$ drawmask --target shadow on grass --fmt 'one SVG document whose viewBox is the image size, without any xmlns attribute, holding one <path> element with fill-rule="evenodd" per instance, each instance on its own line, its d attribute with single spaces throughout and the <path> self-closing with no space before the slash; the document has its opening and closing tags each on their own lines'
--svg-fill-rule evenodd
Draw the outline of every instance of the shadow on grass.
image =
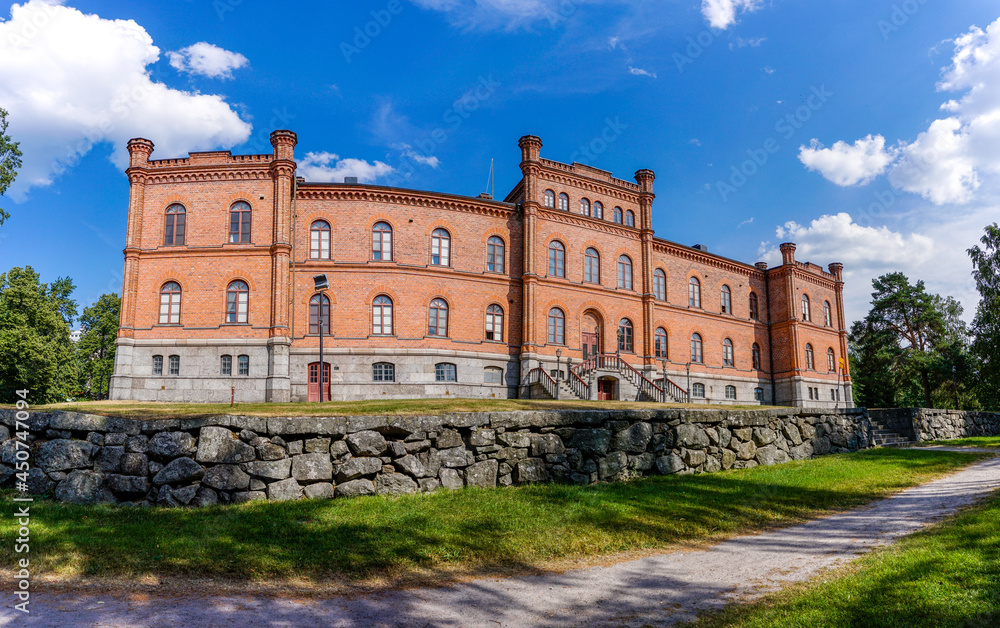
<svg viewBox="0 0 1000 628">
<path fill-rule="evenodd" d="M 338 579 L 357 582 L 372 577 L 395 577 L 420 570 L 446 569 L 449 573 L 536 572 L 538 563 L 652 548 L 789 524 L 821 513 L 850 509 L 968 464 L 983 455 L 913 450 L 874 450 L 782 465 L 704 475 L 653 477 L 628 483 L 590 486 L 542 485 L 484 490 L 476 489 L 392 498 L 372 497 L 347 500 L 309 500 L 281 503 L 260 502 L 198 510 L 99 506 L 85 507 L 38 500 L 32 507 L 32 548 L 36 573 L 60 573 L 93 576 L 133 577 L 146 575 L 215 577 L 246 582 L 277 578 Z M 15 531 L 9 499 L 4 500 L 0 531 L 10 537 Z M 11 544 L 0 547 L 0 560 L 9 565 L 14 559 Z"/>
</svg>

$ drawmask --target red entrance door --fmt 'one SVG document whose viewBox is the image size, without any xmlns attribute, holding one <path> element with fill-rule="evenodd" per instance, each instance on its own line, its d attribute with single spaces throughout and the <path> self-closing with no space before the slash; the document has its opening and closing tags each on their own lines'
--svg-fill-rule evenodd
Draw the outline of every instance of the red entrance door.
<svg viewBox="0 0 1000 628">
<path fill-rule="evenodd" d="M 598 400 L 614 400 L 614 394 L 615 380 L 602 378 L 598 380 Z"/>
<path fill-rule="evenodd" d="M 581 340 L 583 355 L 583 359 L 586 360 L 598 354 L 598 336 L 596 333 L 586 332 L 581 332 Z"/>
<path fill-rule="evenodd" d="M 309 373 L 308 384 L 308 401 L 320 401 L 321 393 L 319 378 L 319 362 L 309 363 L 308 369 Z M 328 363 L 324 365 L 324 381 L 323 400 L 330 400 L 330 366 Z"/>
</svg>

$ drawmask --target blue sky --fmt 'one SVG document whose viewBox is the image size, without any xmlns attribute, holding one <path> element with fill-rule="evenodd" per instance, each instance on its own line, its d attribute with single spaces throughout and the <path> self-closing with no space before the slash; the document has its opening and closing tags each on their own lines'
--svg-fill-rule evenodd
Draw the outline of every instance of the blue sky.
<svg viewBox="0 0 1000 628">
<path fill-rule="evenodd" d="M 156 143 L 155 158 L 183 156 L 190 150 L 231 149 L 234 153 L 269 152 L 268 133 L 278 127 L 297 131 L 300 173 L 310 180 L 338 180 L 348 173 L 376 183 L 475 195 L 485 190 L 491 158 L 496 161 L 496 195 L 501 197 L 519 180 L 517 138 L 527 133 L 541 136 L 544 156 L 560 161 L 581 161 L 628 179 L 641 167 L 656 171 L 654 223 L 658 236 L 746 261 L 778 261 L 777 244 L 797 241 L 799 260 L 846 264 L 848 318 L 864 316 L 872 277 L 895 269 L 926 280 L 932 290 L 960 298 L 970 316 L 977 299 L 965 250 L 977 242 L 985 225 L 1000 219 L 1000 7 L 992 1 L 940 0 L 810 2 L 786 0 L 403 0 L 303 3 L 278 10 L 255 0 L 191 0 L 167 3 L 33 2 L 0 9 L 0 105 L 10 111 L 8 132 L 21 141 L 26 165 L 1 205 L 13 215 L 0 229 L 0 268 L 30 264 L 48 281 L 69 274 L 83 306 L 121 287 L 128 188 L 123 172 L 124 143 L 138 135 Z"/>
</svg>

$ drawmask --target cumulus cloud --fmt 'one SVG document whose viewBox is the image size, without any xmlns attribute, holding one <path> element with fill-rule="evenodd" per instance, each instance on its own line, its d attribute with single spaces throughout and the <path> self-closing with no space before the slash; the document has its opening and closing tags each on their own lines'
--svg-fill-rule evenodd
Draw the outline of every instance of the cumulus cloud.
<svg viewBox="0 0 1000 628">
<path fill-rule="evenodd" d="M 885 139 L 880 135 L 868 135 L 851 145 L 839 140 L 830 148 L 826 148 L 814 138 L 808 146 L 800 146 L 799 159 L 809 170 L 817 171 L 830 181 L 841 186 L 849 186 L 867 183 L 886 170 L 895 158 L 896 149 L 885 149 Z"/>
<path fill-rule="evenodd" d="M 751 12 L 759 8 L 762 0 L 702 0 L 702 14 L 711 26 L 716 29 L 724 30 L 735 23 L 737 12 Z"/>
<path fill-rule="evenodd" d="M 127 165 L 128 157 L 125 145 L 129 138 L 140 136 L 154 140 L 158 156 L 177 156 L 193 150 L 227 148 L 247 140 L 252 126 L 240 118 L 223 96 L 176 90 L 152 78 L 148 67 L 158 60 L 160 52 L 145 29 L 132 20 L 110 20 L 69 7 L 41 0 L 12 5 L 9 20 L 0 23 L 0 102 L 9 111 L 10 133 L 20 142 L 24 154 L 22 170 L 9 192 L 15 200 L 23 200 L 30 188 L 50 185 L 56 176 L 72 167 L 97 144 L 109 143 L 115 148 L 110 159 L 121 169 Z"/>
<path fill-rule="evenodd" d="M 309 152 L 298 162 L 297 173 L 308 181 L 313 182 L 332 182 L 339 183 L 343 182 L 345 177 L 357 177 L 360 183 L 373 183 L 378 179 L 394 172 L 394 167 L 380 161 L 368 162 L 364 160 L 353 158 L 347 158 L 341 159 L 338 155 L 327 152 Z"/>
<path fill-rule="evenodd" d="M 249 62 L 245 56 L 236 52 L 232 52 L 206 42 L 199 42 L 180 50 L 167 53 L 170 65 L 179 71 L 194 75 L 199 75 L 211 78 L 232 79 L 232 70 L 246 66 Z"/>
<path fill-rule="evenodd" d="M 964 92 L 960 98 L 948 100 L 941 105 L 941 110 L 949 115 L 935 120 L 911 142 L 901 142 L 892 152 L 894 159 L 883 169 L 879 169 L 889 152 L 873 151 L 870 155 L 858 150 L 860 145 L 871 147 L 871 135 L 855 143 L 853 154 L 845 143 L 837 142 L 842 148 L 839 155 L 800 152 L 800 157 L 807 166 L 818 171 L 840 185 L 863 183 L 885 170 L 890 183 L 897 189 L 917 194 L 937 205 L 970 203 L 984 190 L 997 191 L 1000 176 L 1000 18 L 983 30 L 975 26 L 954 40 L 954 51 L 950 65 L 943 69 L 943 76 L 937 87 L 939 91 Z M 806 163 L 809 158 L 829 161 L 833 179 L 818 165 Z"/>
</svg>

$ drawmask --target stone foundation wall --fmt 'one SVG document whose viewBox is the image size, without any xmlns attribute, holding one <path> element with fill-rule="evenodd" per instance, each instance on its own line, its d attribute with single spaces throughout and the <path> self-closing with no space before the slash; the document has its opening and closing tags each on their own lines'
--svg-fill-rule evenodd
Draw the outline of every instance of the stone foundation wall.
<svg viewBox="0 0 1000 628">
<path fill-rule="evenodd" d="M 664 409 L 628 411 L 575 410 L 445 414 L 440 416 L 253 417 L 229 415 L 195 419 L 132 420 L 66 412 L 29 414 L 30 465 L 29 490 L 35 494 L 52 494 L 57 499 L 76 503 L 127 502 L 139 505 L 200 506 L 260 499 L 280 500 L 423 492 L 467 486 L 486 487 L 549 481 L 587 484 L 649 474 L 694 473 L 774 464 L 826 454 L 853 451 L 871 446 L 871 427 L 865 410 L 766 409 L 745 411 Z M 0 484 L 13 486 L 17 456 L 14 411 L 0 410 Z"/>
<path fill-rule="evenodd" d="M 869 409 L 871 419 L 880 422 L 887 427 L 921 441 L 954 439 L 968 437 L 1000 435 L 1000 413 L 918 408 L 903 408 L 899 409 Z"/>
</svg>

